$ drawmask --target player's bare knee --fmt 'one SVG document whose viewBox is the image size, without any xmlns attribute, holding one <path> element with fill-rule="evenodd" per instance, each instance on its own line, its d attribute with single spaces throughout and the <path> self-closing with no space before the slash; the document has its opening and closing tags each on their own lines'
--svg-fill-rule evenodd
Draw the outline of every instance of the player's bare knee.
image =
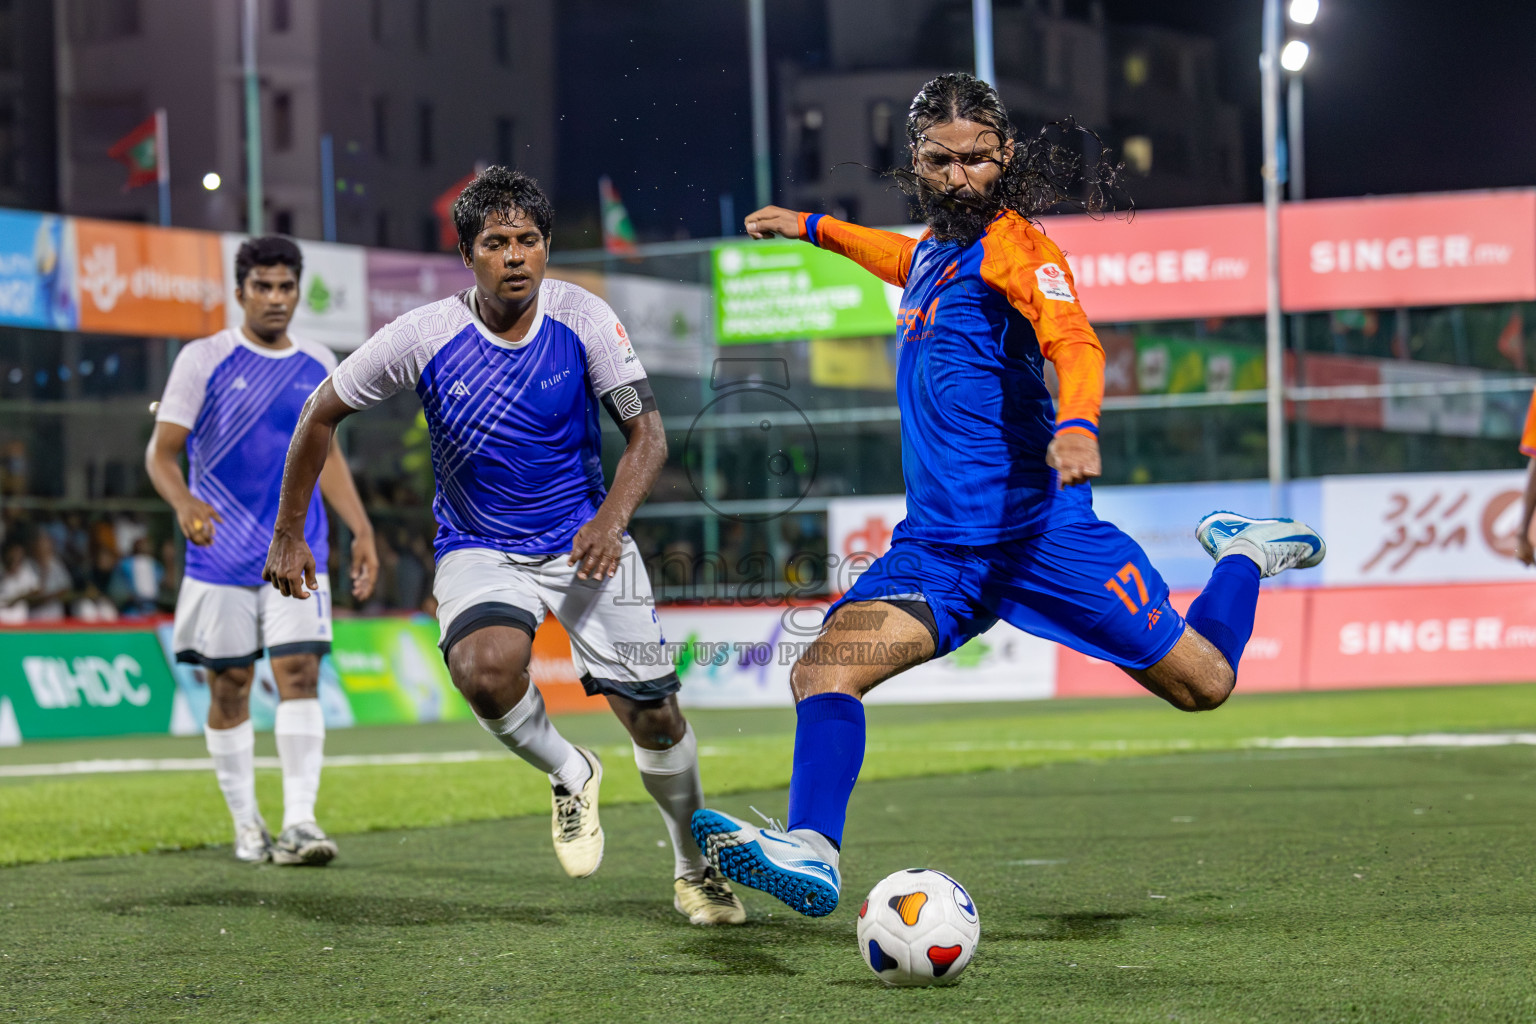
<svg viewBox="0 0 1536 1024">
<path fill-rule="evenodd" d="M 319 660 L 318 655 L 299 655 L 272 659 L 271 664 L 275 681 L 281 700 L 318 698 Z"/>
<path fill-rule="evenodd" d="M 792 666 L 790 676 L 791 690 L 797 702 L 811 696 L 826 693 L 844 693 L 854 696 L 860 696 L 860 690 L 847 671 L 838 665 L 822 663 L 813 660 L 802 658 Z"/>
<path fill-rule="evenodd" d="M 1182 710 L 1193 712 L 1214 710 L 1227 700 L 1235 686 L 1235 676 L 1230 667 L 1224 663 L 1190 675 L 1183 687 L 1183 701 L 1175 703 Z"/>
<path fill-rule="evenodd" d="M 452 646 L 448 659 L 450 676 L 455 686 L 481 718 L 499 718 L 521 700 L 529 684 L 526 659 L 510 659 L 492 645 L 475 643 L 472 635 Z"/>
<path fill-rule="evenodd" d="M 687 722 L 673 697 L 659 702 L 631 702 L 632 710 L 621 718 L 634 741 L 644 749 L 657 750 L 668 749 L 680 742 L 686 733 Z"/>
</svg>

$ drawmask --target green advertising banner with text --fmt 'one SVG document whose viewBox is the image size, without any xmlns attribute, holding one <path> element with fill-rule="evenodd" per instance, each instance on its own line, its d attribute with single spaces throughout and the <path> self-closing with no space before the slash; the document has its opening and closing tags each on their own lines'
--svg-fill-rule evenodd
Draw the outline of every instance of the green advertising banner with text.
<svg viewBox="0 0 1536 1024">
<path fill-rule="evenodd" d="M 895 300 L 889 293 L 900 294 L 850 260 L 799 240 L 727 242 L 716 246 L 712 254 L 717 333 L 720 344 L 728 344 L 836 337 L 863 337 L 893 334 L 896 329 Z"/>
<path fill-rule="evenodd" d="M 0 632 L 0 745 L 13 745 L 37 739 L 169 732 L 177 689 L 155 635 L 149 631 L 62 631 Z"/>
<path fill-rule="evenodd" d="M 1137 391 L 1142 394 L 1169 394 L 1199 392 L 1218 392 L 1263 389 L 1266 381 L 1265 354 L 1263 347 L 1150 336 L 1139 336 L 1135 338 Z"/>
<path fill-rule="evenodd" d="M 470 719 L 473 713 L 453 685 L 438 647 L 439 627 L 435 621 L 424 617 L 410 619 L 396 618 L 335 619 L 332 659 L 356 725 Z"/>
</svg>

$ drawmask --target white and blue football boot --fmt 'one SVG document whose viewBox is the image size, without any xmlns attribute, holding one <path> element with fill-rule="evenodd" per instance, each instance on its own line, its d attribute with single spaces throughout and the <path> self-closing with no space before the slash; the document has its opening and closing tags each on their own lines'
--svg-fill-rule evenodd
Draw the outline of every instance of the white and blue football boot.
<svg viewBox="0 0 1536 1024">
<path fill-rule="evenodd" d="M 1218 561 L 1229 554 L 1243 554 L 1258 563 L 1262 577 L 1270 577 L 1290 568 L 1310 568 L 1322 563 L 1327 548 L 1320 535 L 1307 525 L 1288 518 L 1253 518 L 1226 511 L 1216 511 L 1202 518 L 1197 526 L 1196 537 L 1206 552 Z"/>
<path fill-rule="evenodd" d="M 827 838 L 811 830 L 786 831 L 781 828 L 761 828 L 718 811 L 702 809 L 693 813 L 690 831 L 709 862 L 724 875 L 741 884 L 768 893 L 803 915 L 818 917 L 830 914 L 838 904 L 841 880 L 838 868 L 838 851 Z"/>
</svg>

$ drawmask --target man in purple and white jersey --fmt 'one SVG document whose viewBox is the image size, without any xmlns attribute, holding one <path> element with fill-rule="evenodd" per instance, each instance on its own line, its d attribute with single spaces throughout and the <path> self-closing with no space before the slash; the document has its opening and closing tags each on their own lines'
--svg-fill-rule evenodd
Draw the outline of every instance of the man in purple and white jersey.
<svg viewBox="0 0 1536 1024">
<path fill-rule="evenodd" d="M 528 674 L 533 633 L 548 611 L 569 633 L 573 659 L 589 694 L 603 694 L 632 737 L 636 764 L 667 825 L 674 849 L 674 907 L 695 924 L 740 924 L 746 914 L 725 880 L 706 863 L 688 830 L 690 815 L 704 804 L 695 737 L 677 704 L 677 672 L 633 651 L 660 648 L 663 638 L 637 548 L 624 530 L 667 458 L 665 435 L 647 379 L 622 325 L 606 302 L 572 283 L 544 279 L 553 211 L 534 180 L 502 167 L 490 167 L 464 189 L 453 208 L 462 257 L 475 274 L 475 287 L 397 318 L 345 361 L 310 400 L 292 442 L 265 576 L 283 593 L 306 597 L 318 580 L 304 524 L 335 424 L 407 388 L 420 395 L 429 431 L 436 486 L 436 595 L 443 650 L 452 678 L 484 727 L 514 753 L 548 775 L 553 789 L 552 829 L 557 857 L 568 875 L 581 878 L 597 871 L 605 845 L 597 808 L 603 766 L 593 753 L 570 744 L 554 727 Z M 604 488 L 599 407 L 614 419 L 627 440 L 610 491 Z"/>
<path fill-rule="evenodd" d="M 236 255 L 236 297 L 244 312 L 244 325 L 190 343 L 179 352 L 157 410 L 155 428 L 146 455 L 146 468 L 157 491 L 173 508 L 187 541 L 185 575 L 176 606 L 173 644 L 177 660 L 202 666 L 208 676 L 211 696 L 205 740 L 236 828 L 235 856 L 244 861 L 323 865 L 336 855 L 336 847 L 314 821 L 325 733 L 318 692 L 319 662 L 331 642 L 330 591 L 326 573 L 328 527 L 319 494 L 313 499 L 307 538 L 316 555 L 316 600 L 308 603 L 280 595 L 262 583 L 263 556 L 278 510 L 278 492 L 288 443 L 305 401 L 337 365 L 328 349 L 286 333 L 298 303 L 302 258 L 298 245 L 283 237 L 246 240 Z M 283 829 L 274 843 L 258 810 L 254 782 L 254 733 L 248 710 L 254 663 L 266 651 L 280 696 L 274 728 L 284 781 Z M 352 592 L 361 599 L 371 593 L 378 565 L 372 530 L 344 458 L 333 442 L 325 454 L 320 491 L 352 529 Z M 184 478 L 179 458 L 185 450 L 190 473 Z"/>
</svg>

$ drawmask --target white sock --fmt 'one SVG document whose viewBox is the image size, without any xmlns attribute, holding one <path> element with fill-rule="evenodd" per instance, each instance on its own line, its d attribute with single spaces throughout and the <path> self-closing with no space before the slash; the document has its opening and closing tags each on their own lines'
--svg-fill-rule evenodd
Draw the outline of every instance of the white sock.
<svg viewBox="0 0 1536 1024">
<path fill-rule="evenodd" d="M 495 736 L 512 752 L 533 766 L 549 775 L 552 786 L 564 786 L 569 793 L 576 793 L 591 776 L 591 768 L 582 754 L 557 731 L 548 717 L 543 700 L 536 686 L 530 683 L 523 698 L 505 715 L 497 719 L 489 720 L 476 716 L 482 727 Z"/>
<path fill-rule="evenodd" d="M 666 750 L 648 750 L 634 744 L 634 757 L 646 790 L 656 802 L 671 838 L 675 861 L 674 877 L 699 877 L 707 864 L 692 836 L 689 825 L 693 812 L 702 808 L 704 799 L 695 736 L 690 725 L 681 740 Z"/>
<path fill-rule="evenodd" d="M 218 783 L 237 828 L 261 822 L 255 791 L 254 764 L 254 728 L 252 722 L 248 719 L 239 725 L 225 729 L 205 728 L 205 738 L 208 751 L 213 761 Z"/>
<path fill-rule="evenodd" d="M 319 699 L 283 699 L 275 710 L 274 733 L 283 775 L 284 806 L 283 828 L 315 821 L 315 805 L 320 785 L 325 733 L 322 708 Z"/>
</svg>

